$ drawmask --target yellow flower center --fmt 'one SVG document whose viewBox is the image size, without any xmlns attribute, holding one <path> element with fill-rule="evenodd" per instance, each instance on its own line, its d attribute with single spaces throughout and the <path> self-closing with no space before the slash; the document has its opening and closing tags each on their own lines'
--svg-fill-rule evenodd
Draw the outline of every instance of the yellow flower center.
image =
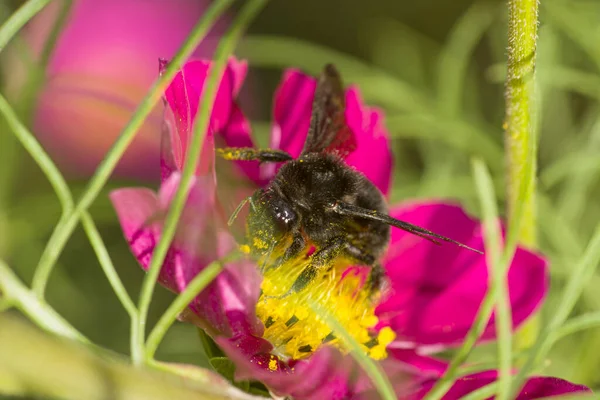
<svg viewBox="0 0 600 400">
<path fill-rule="evenodd" d="M 264 338 L 273 344 L 275 354 L 284 358 L 301 359 L 309 356 L 324 344 L 335 346 L 344 353 L 348 351 L 342 339 L 336 337 L 327 321 L 328 316 L 334 318 L 361 346 L 368 355 L 376 360 L 387 357 L 386 346 L 395 339 L 395 333 L 387 327 L 377 331 L 373 329 L 378 322 L 375 310 L 377 295 L 369 294 L 365 287 L 365 274 L 356 268 L 348 268 L 347 264 L 334 266 L 319 271 L 314 279 L 298 293 L 289 292 L 297 277 L 310 262 L 310 258 L 288 263 L 277 268 L 266 269 L 263 273 L 262 293 L 256 308 L 257 315 L 263 321 L 265 328 Z"/>
</svg>

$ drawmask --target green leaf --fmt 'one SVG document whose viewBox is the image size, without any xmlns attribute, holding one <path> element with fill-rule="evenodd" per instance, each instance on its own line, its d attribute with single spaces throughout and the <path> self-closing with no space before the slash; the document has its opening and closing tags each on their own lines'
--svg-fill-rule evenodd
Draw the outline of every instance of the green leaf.
<svg viewBox="0 0 600 400">
<path fill-rule="evenodd" d="M 234 385 L 244 391 L 248 391 L 250 387 L 250 384 L 248 380 L 236 382 L 234 378 L 235 376 L 235 365 L 232 361 L 225 357 L 215 357 L 210 359 L 210 363 L 215 370 L 217 372 Z"/>
</svg>

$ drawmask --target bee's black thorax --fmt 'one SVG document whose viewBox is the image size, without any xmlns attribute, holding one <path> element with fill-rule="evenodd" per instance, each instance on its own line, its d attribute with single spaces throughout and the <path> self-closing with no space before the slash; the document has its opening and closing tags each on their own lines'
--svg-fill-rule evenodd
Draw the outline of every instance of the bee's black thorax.
<svg viewBox="0 0 600 400">
<path fill-rule="evenodd" d="M 323 245 L 336 237 L 343 237 L 357 247 L 367 251 L 375 258 L 379 257 L 389 240 L 390 226 L 380 222 L 340 215 L 331 210 L 330 204 L 340 201 L 387 214 L 387 207 L 383 195 L 363 174 L 351 168 L 338 157 L 327 153 L 309 153 L 283 165 L 270 186 L 270 190 L 283 197 L 295 212 L 299 220 L 297 225 L 312 243 L 318 246 Z"/>
</svg>

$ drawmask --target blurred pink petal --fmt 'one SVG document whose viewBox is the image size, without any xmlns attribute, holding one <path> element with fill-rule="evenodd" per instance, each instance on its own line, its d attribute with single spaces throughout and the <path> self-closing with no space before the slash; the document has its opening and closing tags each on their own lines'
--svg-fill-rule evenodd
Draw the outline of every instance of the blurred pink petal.
<svg viewBox="0 0 600 400">
<path fill-rule="evenodd" d="M 308 132 L 312 107 L 313 98 L 316 87 L 316 81 L 313 77 L 306 75 L 299 71 L 294 69 L 289 69 L 284 72 L 280 85 L 275 92 L 273 114 L 273 125 L 271 134 L 270 147 L 285 150 L 294 157 L 298 157 L 304 145 Z"/>
<path fill-rule="evenodd" d="M 352 87 L 346 91 L 346 116 L 348 125 L 357 138 L 357 149 L 346 158 L 346 162 L 364 174 L 385 194 L 389 194 L 393 164 L 389 136 L 383 124 L 383 112 L 379 109 L 367 107 L 362 101 L 358 88 Z"/>
<path fill-rule="evenodd" d="M 233 249 L 235 244 L 231 236 L 219 224 L 214 205 L 214 187 L 211 180 L 196 178 L 193 182 L 177 234 L 167 254 L 158 279 L 164 286 L 177 293 L 183 291 L 192 279 L 211 262 L 223 256 Z M 260 277 L 254 265 L 248 262 L 230 263 L 219 276 L 203 291 L 195 299 L 189 306 L 204 322 L 203 327 L 214 333 L 231 336 L 240 331 L 261 335 L 262 325 L 255 315 L 255 305 L 259 295 Z M 162 219 L 165 215 L 179 182 L 180 175 L 176 172 L 162 185 L 158 196 L 146 189 L 120 189 L 112 192 L 110 196 L 119 218 L 125 236 L 133 252 L 143 269 L 148 269 L 154 249 L 160 238 Z"/>
<path fill-rule="evenodd" d="M 585 386 L 572 383 L 558 378 L 550 377 L 533 377 L 528 379 L 524 387 L 516 398 L 516 400 L 524 400 L 539 399 L 573 393 L 591 393 L 591 390 Z M 451 388 L 441 400 L 459 400 L 464 396 L 482 387 L 495 381 L 498 375 L 496 370 L 489 370 L 460 378 Z M 426 394 L 434 385 L 436 381 L 431 381 L 423 385 L 423 388 L 409 398 L 415 400 L 424 398 Z"/>
<path fill-rule="evenodd" d="M 392 286 L 392 294 L 378 308 L 378 315 L 394 329 L 407 347 L 416 347 L 457 344 L 463 339 L 473 321 L 488 286 L 488 274 L 484 256 L 447 244 L 438 246 L 398 229 L 393 229 L 391 243 L 384 264 Z M 458 206 L 444 203 L 424 203 L 415 202 L 396 206 L 390 211 L 393 217 L 407 221 L 464 243 L 474 248 L 483 249 L 481 227 Z M 548 287 L 547 264 L 545 258 L 519 247 L 509 270 L 509 287 L 513 316 L 513 326 L 517 326 L 536 310 L 545 296 Z M 492 320 L 483 334 L 483 339 L 493 339 L 496 331 Z"/>
<path fill-rule="evenodd" d="M 130 118 L 139 102 L 157 77 L 157 62 L 160 57 L 171 58 L 187 36 L 210 2 L 205 0 L 175 0 L 166 2 L 162 0 L 73 0 L 70 15 L 52 53 L 46 73 L 47 79 L 41 90 L 35 112 L 35 132 L 56 161 L 74 175 L 86 175 L 92 172 L 108 150 Z M 117 174 L 147 178 L 154 176 L 158 170 L 156 161 L 159 149 L 162 105 L 158 105 L 152 112 L 117 168 Z M 39 55 L 62 5 L 63 1 L 53 1 L 28 24 L 24 32 L 25 43 L 30 44 L 33 55 Z M 220 21 L 196 51 L 195 56 L 210 56 L 214 48 L 214 39 L 225 29 L 224 21 Z M 24 62 L 13 57 L 11 66 L 5 70 L 13 72 L 25 70 Z M 11 83 L 13 94 L 22 91 L 23 78 Z"/>
<path fill-rule="evenodd" d="M 238 346 L 225 339 L 217 339 L 217 343 L 223 348 L 229 358 L 233 360 L 237 366 L 236 379 L 243 380 L 257 380 L 263 382 L 276 394 L 291 396 L 296 400 L 325 399 L 337 400 L 354 398 L 361 393 L 372 391 L 373 387 L 371 381 L 362 369 L 350 355 L 342 355 L 336 349 L 329 347 L 323 347 L 307 360 L 285 362 L 273 355 L 266 352 L 249 355 L 242 352 Z M 393 376 L 395 385 L 402 390 L 410 386 L 409 373 L 400 370 Z"/>
<path fill-rule="evenodd" d="M 168 130 L 164 132 L 170 136 L 170 141 L 163 139 L 163 144 L 170 144 L 170 147 L 164 148 L 161 165 L 169 164 L 163 160 L 173 158 L 176 169 L 181 170 L 185 159 L 192 135 L 193 126 L 203 90 L 212 62 L 207 60 L 188 61 L 177 74 L 165 92 L 165 98 L 168 108 L 166 112 Z M 218 89 L 213 106 L 209 127 L 206 136 L 205 143 L 198 167 L 197 175 L 205 175 L 210 169 L 213 153 L 213 134 L 223 132 L 232 117 L 232 112 L 235 111 L 235 127 L 240 127 L 245 120 L 234 101 L 243 82 L 247 71 L 247 65 L 245 61 L 241 61 L 231 58 L 228 63 Z M 249 138 L 249 126 L 246 133 Z"/>
</svg>

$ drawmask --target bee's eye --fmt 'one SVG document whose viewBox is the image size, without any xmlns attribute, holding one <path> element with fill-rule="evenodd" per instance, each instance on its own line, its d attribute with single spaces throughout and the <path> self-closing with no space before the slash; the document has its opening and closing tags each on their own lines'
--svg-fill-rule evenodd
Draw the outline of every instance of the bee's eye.
<svg viewBox="0 0 600 400">
<path fill-rule="evenodd" d="M 286 203 L 282 201 L 272 204 L 273 215 L 275 222 L 280 230 L 287 231 L 296 223 L 297 216 L 293 209 Z"/>
</svg>

